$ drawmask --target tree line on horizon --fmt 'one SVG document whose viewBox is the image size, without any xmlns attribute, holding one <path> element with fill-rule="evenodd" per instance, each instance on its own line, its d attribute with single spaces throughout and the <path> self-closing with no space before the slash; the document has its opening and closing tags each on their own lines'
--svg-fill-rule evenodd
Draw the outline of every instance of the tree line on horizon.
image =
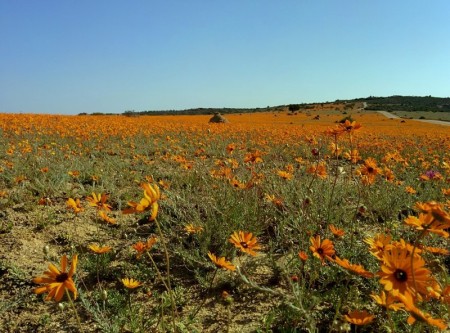
<svg viewBox="0 0 450 333">
<path fill-rule="evenodd" d="M 412 111 L 450 112 L 450 97 L 446 97 L 418 96 L 408 96 L 395 95 L 387 97 L 380 97 L 372 96 L 361 98 L 346 100 L 336 100 L 332 102 L 304 103 L 298 103 L 282 105 L 253 108 L 207 108 L 203 107 L 180 110 L 147 110 L 143 111 L 127 110 L 120 115 L 129 116 L 154 115 L 212 115 L 216 113 L 224 114 L 266 112 L 287 111 L 294 112 L 294 111 L 311 109 L 316 105 L 323 105 L 341 103 L 348 103 L 363 102 L 368 103 L 364 110 L 383 111 Z M 113 113 L 101 113 L 97 112 L 90 115 L 117 115 Z M 87 115 L 87 113 L 81 113 L 78 115 Z"/>
</svg>

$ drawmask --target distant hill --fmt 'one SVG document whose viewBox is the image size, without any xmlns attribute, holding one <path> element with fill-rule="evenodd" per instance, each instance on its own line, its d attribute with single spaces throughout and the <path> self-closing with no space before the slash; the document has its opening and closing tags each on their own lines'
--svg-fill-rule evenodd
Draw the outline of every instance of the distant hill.
<svg viewBox="0 0 450 333">
<path fill-rule="evenodd" d="M 259 112 L 278 111 L 282 111 L 283 105 L 278 107 L 254 108 L 195 108 L 180 110 L 163 110 L 135 111 L 126 111 L 122 114 L 126 116 L 149 115 L 212 115 L 216 113 L 224 114 L 237 113 L 250 113 Z"/>
<path fill-rule="evenodd" d="M 367 103 L 366 110 L 402 111 L 423 111 L 446 112 L 450 112 L 450 98 L 448 97 L 444 98 L 428 96 L 421 97 L 417 96 L 402 96 L 394 95 L 396 96 L 384 97 L 375 97 L 371 96 L 366 98 L 355 99 L 354 101 L 365 102 Z"/>
<path fill-rule="evenodd" d="M 388 97 L 377 97 L 371 96 L 364 98 L 360 98 L 349 100 L 337 100 L 333 102 L 289 104 L 262 108 L 195 108 L 180 110 L 157 110 L 137 111 L 131 110 L 123 112 L 122 115 L 128 116 L 151 115 L 212 115 L 216 113 L 224 114 L 239 113 L 272 112 L 281 111 L 294 112 L 304 110 L 324 110 L 332 108 L 344 110 L 358 108 L 364 103 L 366 103 L 365 110 L 402 111 L 422 111 L 445 112 L 450 112 L 450 97 L 443 98 L 439 97 L 426 96 L 422 97 L 418 96 L 403 96 L 395 95 Z M 95 113 L 92 115 L 102 115 L 102 113 Z"/>
</svg>

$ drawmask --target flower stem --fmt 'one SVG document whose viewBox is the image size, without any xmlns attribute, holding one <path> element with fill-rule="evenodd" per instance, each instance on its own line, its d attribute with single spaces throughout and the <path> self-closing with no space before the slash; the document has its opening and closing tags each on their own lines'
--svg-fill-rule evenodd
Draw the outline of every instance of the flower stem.
<svg viewBox="0 0 450 333">
<path fill-rule="evenodd" d="M 175 323 L 176 311 L 176 306 L 171 287 L 170 276 L 170 260 L 168 251 L 160 225 L 157 219 L 154 220 L 154 221 L 157 227 L 158 231 L 164 251 L 166 264 L 166 275 L 167 273 L 166 282 L 167 283 L 166 287 L 168 291 L 170 297 L 172 310 L 172 323 L 174 332 L 177 332 L 177 328 Z"/>
<path fill-rule="evenodd" d="M 201 303 L 189 317 L 190 317 L 190 320 L 193 320 L 203 306 L 206 302 L 206 294 Z M 207 293 L 209 293 L 212 287 L 216 275 L 217 273 L 218 269 L 217 266 L 212 277 L 209 285 L 207 291 Z"/>
<path fill-rule="evenodd" d="M 65 289 L 66 294 L 68 298 L 70 304 L 74 312 L 78 327 L 80 332 L 84 332 L 83 328 L 82 330 L 81 322 L 79 316 L 72 299 L 71 297 L 68 289 Z"/>
</svg>

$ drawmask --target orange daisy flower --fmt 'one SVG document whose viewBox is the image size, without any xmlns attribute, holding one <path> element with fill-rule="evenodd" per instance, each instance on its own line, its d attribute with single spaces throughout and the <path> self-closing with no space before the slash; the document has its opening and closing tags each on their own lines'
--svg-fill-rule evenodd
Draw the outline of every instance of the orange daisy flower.
<svg viewBox="0 0 450 333">
<path fill-rule="evenodd" d="M 298 254 L 298 255 L 301 261 L 302 260 L 304 263 L 308 258 L 308 256 L 306 252 L 302 251 L 301 250 Z"/>
<path fill-rule="evenodd" d="M 350 312 L 346 315 L 344 315 L 345 320 L 352 324 L 360 326 L 369 324 L 374 320 L 375 316 L 370 314 L 365 310 L 361 311 L 355 310 Z"/>
<path fill-rule="evenodd" d="M 406 186 L 405 188 L 405 192 L 411 194 L 416 194 L 417 192 L 415 189 L 409 186 Z"/>
<path fill-rule="evenodd" d="M 87 247 L 92 251 L 97 254 L 103 254 L 108 252 L 111 251 L 112 248 L 108 246 L 101 247 L 96 244 L 92 244 Z"/>
<path fill-rule="evenodd" d="M 101 219 L 109 224 L 116 224 L 116 220 L 108 216 L 105 212 L 106 211 L 99 211 L 98 213 Z"/>
<path fill-rule="evenodd" d="M 345 152 L 343 155 L 344 158 L 351 161 L 351 163 L 355 164 L 359 162 L 362 159 L 360 155 L 359 156 L 359 151 L 355 149 L 352 150 L 348 152 Z"/>
<path fill-rule="evenodd" d="M 432 201 L 430 202 L 424 202 L 426 203 L 417 202 L 415 206 L 417 209 L 423 213 L 430 214 L 432 215 L 433 219 L 441 223 L 446 224 L 450 226 L 450 214 L 445 211 L 442 204 Z"/>
<path fill-rule="evenodd" d="M 391 241 L 391 236 L 388 235 L 378 234 L 373 238 L 368 238 L 363 241 L 369 245 L 369 251 L 372 255 L 381 260 L 383 256 L 384 251 L 387 245 L 389 245 Z"/>
<path fill-rule="evenodd" d="M 204 230 L 203 227 L 199 226 L 196 226 L 191 223 L 192 224 L 187 224 L 184 228 L 184 230 L 187 232 L 185 233 L 192 234 L 200 233 Z"/>
<path fill-rule="evenodd" d="M 334 261 L 337 264 L 345 269 L 350 271 L 358 275 L 368 278 L 373 278 L 374 274 L 366 270 L 365 269 L 362 265 L 356 264 L 352 264 L 346 259 L 341 259 L 337 257 L 336 257 Z"/>
<path fill-rule="evenodd" d="M 152 212 L 149 218 L 150 222 L 157 218 L 156 217 L 159 209 L 158 201 L 161 197 L 161 194 L 159 188 L 156 184 L 152 185 L 148 183 L 145 183 L 140 186 L 144 189 L 143 195 L 144 193 L 144 198 L 141 199 L 139 203 L 134 202 L 129 200 L 128 204 L 131 208 L 126 209 L 122 211 L 125 214 L 136 213 L 140 213 L 148 211 Z"/>
<path fill-rule="evenodd" d="M 282 170 L 278 170 L 277 173 L 280 177 L 286 180 L 291 180 L 293 177 L 292 173 L 287 172 Z"/>
<path fill-rule="evenodd" d="M 399 294 L 398 297 L 403 303 L 405 308 L 409 313 L 410 315 L 407 320 L 407 323 L 411 325 L 415 323 L 417 320 L 425 323 L 431 326 L 436 327 L 441 330 L 445 330 L 448 326 L 444 321 L 445 320 L 432 318 L 430 314 L 424 312 L 415 306 L 413 297 L 409 294 L 404 294 L 406 295 Z"/>
<path fill-rule="evenodd" d="M 319 177 L 317 178 L 324 179 L 328 177 L 325 163 L 319 163 L 318 165 L 314 166 L 310 166 L 310 167 L 306 169 L 306 172 L 313 175 Z"/>
<path fill-rule="evenodd" d="M 259 244 L 258 246 L 257 238 L 252 235 L 254 234 L 241 231 L 237 232 L 236 230 L 231 236 L 229 240 L 229 242 L 233 244 L 242 251 L 251 255 L 255 257 L 256 253 L 254 250 L 257 250 L 261 248 Z"/>
<path fill-rule="evenodd" d="M 409 250 L 405 248 L 391 247 L 384 252 L 382 259 L 381 269 L 378 273 L 380 280 L 379 282 L 383 285 L 385 290 L 395 295 L 408 293 L 415 295 L 418 293 L 422 295 L 432 295 L 428 288 L 435 291 L 439 291 L 439 287 L 435 279 L 431 276 L 431 272 L 425 267 L 425 262 L 422 257 L 416 255 L 412 258 Z"/>
<path fill-rule="evenodd" d="M 264 200 L 267 202 L 273 203 L 277 208 L 282 210 L 283 209 L 285 208 L 283 201 L 283 199 L 275 196 L 276 195 L 271 195 L 266 193 L 264 197 Z"/>
<path fill-rule="evenodd" d="M 377 163 L 375 159 L 371 158 L 369 158 L 364 161 L 364 165 L 359 168 L 358 173 L 362 176 L 362 180 L 364 184 L 369 185 L 374 183 L 377 175 L 381 173 L 381 169 L 377 167 Z"/>
<path fill-rule="evenodd" d="M 236 269 L 236 268 L 231 262 L 227 261 L 225 257 L 217 257 L 213 254 L 211 252 L 207 252 L 209 257 L 212 261 L 218 268 L 222 268 L 226 270 L 235 271 Z"/>
<path fill-rule="evenodd" d="M 447 238 L 449 237 L 449 233 L 444 230 L 450 228 L 450 223 L 443 223 L 435 219 L 431 213 L 425 214 L 420 212 L 419 217 L 409 216 L 404 220 L 405 224 L 409 225 L 413 227 L 419 231 L 423 231 L 427 234 L 429 233 L 433 233 L 441 236 Z"/>
<path fill-rule="evenodd" d="M 398 298 L 389 293 L 385 293 L 385 291 L 381 291 L 380 295 L 372 294 L 370 295 L 375 302 L 385 308 L 389 310 L 397 311 L 404 307 L 404 304 L 400 302 Z"/>
<path fill-rule="evenodd" d="M 351 122 L 350 120 L 346 119 L 344 123 L 340 123 L 339 125 L 344 131 L 348 133 L 352 133 L 357 130 L 359 130 L 362 126 L 361 124 L 357 123 L 356 122 L 356 121 Z"/>
<path fill-rule="evenodd" d="M 54 265 L 50 263 L 48 267 L 48 270 L 44 272 L 44 276 L 38 277 L 33 279 L 33 282 L 39 284 L 44 284 L 44 286 L 36 288 L 33 293 L 39 294 L 47 292 L 49 293 L 45 299 L 47 301 L 53 298 L 56 302 L 60 302 L 67 289 L 73 293 L 75 300 L 77 297 L 77 291 L 76 287 L 72 278 L 76 270 L 78 258 L 77 253 L 72 257 L 72 261 L 70 266 L 69 271 L 66 271 L 68 267 L 68 263 L 67 256 L 63 255 L 61 259 L 61 269 L 59 269 Z"/>
<path fill-rule="evenodd" d="M 83 211 L 84 209 L 81 204 L 80 199 L 78 199 L 74 200 L 73 198 L 69 198 L 66 202 L 66 205 L 76 213 L 76 214 Z"/>
<path fill-rule="evenodd" d="M 328 239 L 324 239 L 321 243 L 320 235 L 315 236 L 317 237 L 311 237 L 310 240 L 311 244 L 310 249 L 313 253 L 313 255 L 319 259 L 320 259 L 323 263 L 325 259 L 329 260 L 333 260 L 332 258 L 335 254 L 335 252 L 334 245 L 332 241 Z"/>
<path fill-rule="evenodd" d="M 98 209 L 102 209 L 108 211 L 109 211 L 113 208 L 108 204 L 106 202 L 107 198 L 108 200 L 108 195 L 104 193 L 102 194 L 97 194 L 93 192 L 92 191 L 92 196 L 88 196 L 86 199 L 89 203 L 90 206 L 95 207 Z"/>
<path fill-rule="evenodd" d="M 148 239 L 146 243 L 140 242 L 140 241 L 132 245 L 132 248 L 136 250 L 137 252 L 136 258 L 139 259 L 142 255 L 142 254 L 151 249 L 158 239 L 156 239 L 158 238 L 153 236 Z"/>
<path fill-rule="evenodd" d="M 246 163 L 250 162 L 251 163 L 259 163 L 263 162 L 262 156 L 262 152 L 258 150 L 254 150 L 256 151 L 248 153 L 245 155 L 244 162 Z"/>
<path fill-rule="evenodd" d="M 142 285 L 142 283 L 138 281 L 131 278 L 124 278 L 121 280 L 124 286 L 129 289 L 134 289 Z"/>
<path fill-rule="evenodd" d="M 446 304 L 449 305 L 450 305 L 450 285 L 447 285 L 444 289 L 441 295 L 441 301 Z"/>
<path fill-rule="evenodd" d="M 420 248 L 427 252 L 434 253 L 432 254 L 446 255 L 450 255 L 450 251 L 446 249 L 442 248 L 434 247 L 424 246 L 420 246 Z"/>
<path fill-rule="evenodd" d="M 343 230 L 338 228 L 331 224 L 330 226 L 329 224 L 329 228 L 331 232 L 332 232 L 334 236 L 338 237 L 342 237 L 345 233 L 345 231 Z"/>
</svg>

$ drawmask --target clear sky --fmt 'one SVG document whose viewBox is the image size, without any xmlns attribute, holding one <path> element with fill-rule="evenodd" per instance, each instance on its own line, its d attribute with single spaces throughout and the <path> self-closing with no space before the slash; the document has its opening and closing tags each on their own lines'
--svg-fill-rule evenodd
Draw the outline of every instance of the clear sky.
<svg viewBox="0 0 450 333">
<path fill-rule="evenodd" d="M 294 103 L 322 102 L 371 96 L 408 95 L 450 97 L 450 1 L 446 0 L 224 0 L 126 0 L 0 0 L 0 112 L 45 113 L 70 114 L 100 112 L 122 113 L 126 110 L 164 110 L 203 107 L 262 107 Z"/>
</svg>

